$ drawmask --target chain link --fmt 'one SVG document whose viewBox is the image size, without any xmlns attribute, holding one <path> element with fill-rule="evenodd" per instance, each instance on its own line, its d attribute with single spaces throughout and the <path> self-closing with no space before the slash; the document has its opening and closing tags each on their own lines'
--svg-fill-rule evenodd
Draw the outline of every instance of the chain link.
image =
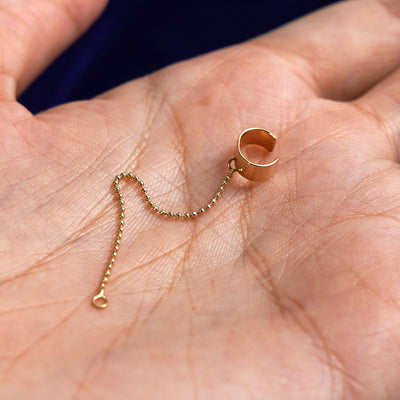
<svg viewBox="0 0 400 400">
<path fill-rule="evenodd" d="M 232 167 L 232 162 L 236 162 L 236 158 L 231 158 L 228 162 L 229 173 L 224 178 L 220 186 L 212 199 L 203 207 L 196 211 L 186 212 L 177 212 L 167 211 L 154 203 L 151 199 L 143 182 L 137 176 L 132 173 L 122 173 L 116 176 L 113 183 L 114 187 L 119 203 L 119 209 L 120 209 L 118 230 L 111 255 L 105 272 L 99 288 L 99 293 L 93 297 L 92 302 L 93 305 L 98 308 L 106 308 L 108 305 L 108 300 L 105 294 L 105 288 L 108 282 L 118 253 L 122 238 L 124 228 L 125 212 L 125 204 L 123 196 L 120 190 L 119 184 L 122 179 L 127 179 L 136 183 L 141 191 L 144 198 L 153 212 L 159 215 L 179 219 L 188 219 L 197 217 L 209 210 L 217 201 L 224 190 L 225 186 L 229 181 L 233 174 L 239 170 Z"/>
</svg>

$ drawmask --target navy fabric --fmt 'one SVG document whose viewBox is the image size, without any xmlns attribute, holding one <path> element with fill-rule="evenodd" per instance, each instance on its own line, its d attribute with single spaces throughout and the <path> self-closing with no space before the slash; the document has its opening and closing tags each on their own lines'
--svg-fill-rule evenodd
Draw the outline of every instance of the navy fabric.
<svg viewBox="0 0 400 400">
<path fill-rule="evenodd" d="M 89 98 L 128 80 L 138 77 L 177 61 L 185 59 L 225 46 L 239 42 L 268 31 L 275 27 L 311 11 L 333 2 L 328 0 L 283 0 L 279 1 L 253 0 L 207 0 L 195 1 L 173 0 L 110 0 L 105 12 L 83 37 L 55 61 L 25 92 L 19 99 L 28 109 L 35 113 L 64 102 Z"/>
</svg>

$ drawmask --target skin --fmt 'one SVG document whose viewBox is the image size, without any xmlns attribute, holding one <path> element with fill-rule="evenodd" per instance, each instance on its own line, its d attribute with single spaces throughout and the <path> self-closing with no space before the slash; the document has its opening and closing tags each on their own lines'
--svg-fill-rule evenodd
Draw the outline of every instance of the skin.
<svg viewBox="0 0 400 400">
<path fill-rule="evenodd" d="M 400 8 L 398 0 L 354 0 L 332 6 L 251 41 L 178 64 L 138 80 L 127 83 L 92 100 L 63 105 L 34 116 L 15 100 L 43 68 L 90 25 L 105 5 L 105 0 L 0 1 L 0 397 L 4 399 L 330 399 L 398 399 L 400 395 L 400 170 L 399 166 L 400 98 Z M 180 221 L 152 214 L 135 185 L 124 181 L 120 186 L 126 202 L 126 227 L 118 256 L 107 289 L 109 308 L 100 311 L 91 305 L 111 252 L 118 222 L 118 204 L 111 184 L 116 173 L 133 171 L 144 181 L 153 200 L 166 209 L 175 211 L 198 210 L 213 196 L 226 172 L 240 131 L 258 125 L 277 134 L 280 163 L 275 176 L 263 183 L 250 182 L 235 174 L 217 204 L 200 218 Z"/>
</svg>

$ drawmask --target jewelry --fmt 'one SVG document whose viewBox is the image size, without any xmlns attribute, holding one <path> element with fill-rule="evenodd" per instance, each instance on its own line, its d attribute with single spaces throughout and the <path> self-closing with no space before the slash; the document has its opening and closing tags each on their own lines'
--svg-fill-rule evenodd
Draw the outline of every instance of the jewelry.
<svg viewBox="0 0 400 400">
<path fill-rule="evenodd" d="M 105 288 L 108 281 L 117 256 L 122 237 L 124 227 L 125 209 L 125 203 L 119 187 L 120 180 L 125 179 L 133 180 L 141 190 L 144 198 L 153 212 L 162 216 L 166 216 L 179 219 L 188 219 L 193 218 L 205 213 L 216 203 L 233 174 L 237 172 L 248 180 L 261 181 L 269 179 L 275 172 L 279 159 L 275 158 L 272 162 L 265 164 L 261 164 L 250 161 L 244 154 L 243 150 L 245 146 L 254 145 L 259 146 L 270 152 L 274 150 L 276 143 L 276 138 L 273 134 L 266 130 L 261 128 L 249 128 L 241 133 L 238 139 L 237 147 L 235 156 L 228 161 L 229 172 L 224 178 L 217 192 L 211 200 L 202 208 L 197 211 L 193 211 L 184 213 L 167 211 L 156 205 L 150 198 L 145 187 L 143 182 L 137 176 L 132 173 L 122 173 L 116 176 L 113 184 L 118 199 L 120 211 L 118 232 L 114 244 L 113 250 L 99 288 L 99 293 L 94 296 L 91 303 L 98 308 L 106 308 L 108 305 L 108 299 L 105 294 Z M 235 162 L 235 167 L 231 166 Z"/>
</svg>

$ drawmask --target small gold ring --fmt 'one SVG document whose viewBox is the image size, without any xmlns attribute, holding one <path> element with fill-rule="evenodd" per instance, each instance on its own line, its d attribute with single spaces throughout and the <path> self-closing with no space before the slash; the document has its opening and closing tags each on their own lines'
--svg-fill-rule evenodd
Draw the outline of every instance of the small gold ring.
<svg viewBox="0 0 400 400">
<path fill-rule="evenodd" d="M 270 132 L 262 128 L 248 128 L 239 135 L 236 154 L 236 169 L 241 175 L 247 179 L 255 181 L 263 181 L 269 179 L 275 173 L 279 158 L 277 156 L 272 162 L 265 164 L 261 164 L 250 161 L 243 153 L 242 148 L 248 145 L 256 145 L 266 149 L 269 153 L 274 150 L 276 143 L 276 137 Z"/>
</svg>

